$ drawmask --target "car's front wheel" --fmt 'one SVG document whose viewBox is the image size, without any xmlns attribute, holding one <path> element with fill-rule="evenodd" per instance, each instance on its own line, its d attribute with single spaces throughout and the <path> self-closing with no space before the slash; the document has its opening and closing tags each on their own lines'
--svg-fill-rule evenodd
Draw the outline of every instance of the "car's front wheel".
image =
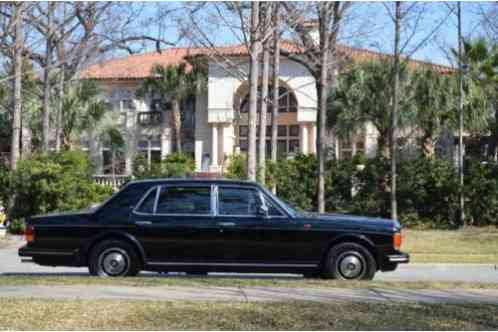
<svg viewBox="0 0 498 332">
<path fill-rule="evenodd" d="M 376 262 L 373 256 L 368 249 L 361 245 L 356 243 L 341 243 L 331 248 L 328 255 L 325 263 L 324 274 L 325 278 L 344 280 L 372 280 L 376 271 Z"/>
<path fill-rule="evenodd" d="M 138 274 L 140 270 L 140 260 L 135 250 L 126 242 L 115 240 L 108 240 L 100 243 L 92 250 L 89 261 L 89 271 L 91 275 L 106 277 L 111 277 L 134 276 Z"/>
</svg>

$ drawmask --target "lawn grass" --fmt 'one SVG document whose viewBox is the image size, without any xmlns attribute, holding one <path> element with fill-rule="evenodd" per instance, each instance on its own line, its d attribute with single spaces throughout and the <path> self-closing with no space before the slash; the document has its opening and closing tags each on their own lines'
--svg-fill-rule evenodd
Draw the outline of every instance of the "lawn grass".
<svg viewBox="0 0 498 332">
<path fill-rule="evenodd" d="M 5 330 L 494 330 L 498 329 L 498 305 L 468 305 L 397 303 L 331 303 L 297 302 L 264 303 L 258 302 L 224 302 L 218 303 L 175 301 L 105 300 L 49 299 L 26 299 L 0 298 L 0 329 Z"/>
<path fill-rule="evenodd" d="M 431 230 L 424 231 L 408 230 L 404 231 L 404 242 L 402 250 L 409 252 L 411 256 L 411 262 L 416 263 L 475 263 L 498 264 L 498 229 L 494 228 L 470 228 L 472 229 L 459 230 L 455 231 Z"/>
<path fill-rule="evenodd" d="M 498 283 L 479 283 L 423 281 L 412 282 L 382 281 L 347 281 L 314 279 L 294 277 L 238 277 L 210 275 L 206 277 L 198 276 L 147 276 L 128 278 L 105 278 L 85 276 L 47 276 L 25 275 L 0 275 L 0 285 L 7 286 L 37 285 L 41 286 L 74 285 L 103 285 L 141 287 L 168 286 L 173 287 L 240 287 L 263 286 L 274 287 L 303 288 L 368 288 L 391 289 L 498 289 Z"/>
</svg>

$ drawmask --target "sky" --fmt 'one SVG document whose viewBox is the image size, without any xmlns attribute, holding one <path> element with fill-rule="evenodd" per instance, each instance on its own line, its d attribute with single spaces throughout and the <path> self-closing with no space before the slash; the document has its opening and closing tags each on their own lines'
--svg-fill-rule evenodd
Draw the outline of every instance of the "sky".
<svg viewBox="0 0 498 332">
<path fill-rule="evenodd" d="M 441 64 L 451 65 L 449 49 L 457 47 L 457 31 L 456 2 L 426 2 L 411 7 L 412 3 L 403 3 L 404 8 L 412 8 L 411 12 L 407 16 L 404 27 L 402 31 L 401 44 L 409 42 L 403 49 L 403 54 L 409 57 Z M 388 10 L 393 11 L 394 3 L 366 2 L 358 2 L 352 7 L 346 28 L 343 32 L 343 37 L 340 42 L 353 46 L 391 53 L 393 49 L 393 35 L 394 25 L 388 14 Z M 159 20 L 158 13 L 162 10 L 174 8 L 183 8 L 186 3 L 170 2 L 166 4 L 146 3 L 140 18 L 140 28 L 156 34 L 159 30 L 168 40 L 176 40 L 178 21 L 189 29 L 189 25 L 184 12 L 180 11 L 161 15 Z M 238 43 L 239 40 L 230 29 L 224 27 L 217 12 L 211 7 L 207 7 L 207 13 L 202 16 L 203 31 L 215 44 L 225 44 Z M 474 38 L 484 34 L 481 24 L 480 10 L 493 4 L 482 2 L 462 2 L 462 30 L 464 38 Z M 182 40 L 178 46 L 190 45 L 192 41 Z M 422 19 L 417 19 L 419 11 L 423 13 Z M 149 46 L 149 50 L 154 50 L 153 46 Z M 228 20 L 229 15 L 222 15 Z"/>
</svg>

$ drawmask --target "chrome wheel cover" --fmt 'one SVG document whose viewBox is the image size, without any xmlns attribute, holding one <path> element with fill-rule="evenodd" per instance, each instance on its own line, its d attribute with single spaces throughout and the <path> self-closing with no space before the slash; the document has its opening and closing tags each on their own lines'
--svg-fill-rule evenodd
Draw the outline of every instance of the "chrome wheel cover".
<svg viewBox="0 0 498 332">
<path fill-rule="evenodd" d="M 337 260 L 337 267 L 340 274 L 344 279 L 360 279 L 364 276 L 366 268 L 366 264 L 364 259 L 359 253 L 355 252 L 347 252 L 340 254 Z"/>
<path fill-rule="evenodd" d="M 109 248 L 103 252 L 99 257 L 99 265 L 105 275 L 112 276 L 121 276 L 125 275 L 129 268 L 129 257 L 127 253 L 123 249 L 119 248 Z"/>
</svg>

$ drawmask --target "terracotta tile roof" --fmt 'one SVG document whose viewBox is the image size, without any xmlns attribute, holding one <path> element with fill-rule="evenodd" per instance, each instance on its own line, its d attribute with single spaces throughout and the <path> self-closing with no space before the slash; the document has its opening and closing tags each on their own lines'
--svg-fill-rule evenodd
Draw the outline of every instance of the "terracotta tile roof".
<svg viewBox="0 0 498 332">
<path fill-rule="evenodd" d="M 150 72 L 153 65 L 158 64 L 165 66 L 168 65 L 178 64 L 185 61 L 187 57 L 220 55 L 221 56 L 244 56 L 248 55 L 247 47 L 243 44 L 238 45 L 222 46 L 215 49 L 201 48 L 171 48 L 163 50 L 161 53 L 153 52 L 133 55 L 121 58 L 113 59 L 89 66 L 80 72 L 80 77 L 87 79 L 110 80 L 130 80 L 141 79 L 150 76 Z M 389 55 L 382 53 L 369 50 L 340 45 L 339 52 L 347 58 L 359 62 L 390 57 Z M 410 60 L 410 64 L 415 67 L 427 65 L 433 67 L 438 73 L 445 74 L 455 71 L 452 67 L 445 66 L 417 60 Z M 290 53 L 298 54 L 302 52 L 302 48 L 298 45 L 289 41 L 282 41 L 281 47 Z"/>
</svg>

